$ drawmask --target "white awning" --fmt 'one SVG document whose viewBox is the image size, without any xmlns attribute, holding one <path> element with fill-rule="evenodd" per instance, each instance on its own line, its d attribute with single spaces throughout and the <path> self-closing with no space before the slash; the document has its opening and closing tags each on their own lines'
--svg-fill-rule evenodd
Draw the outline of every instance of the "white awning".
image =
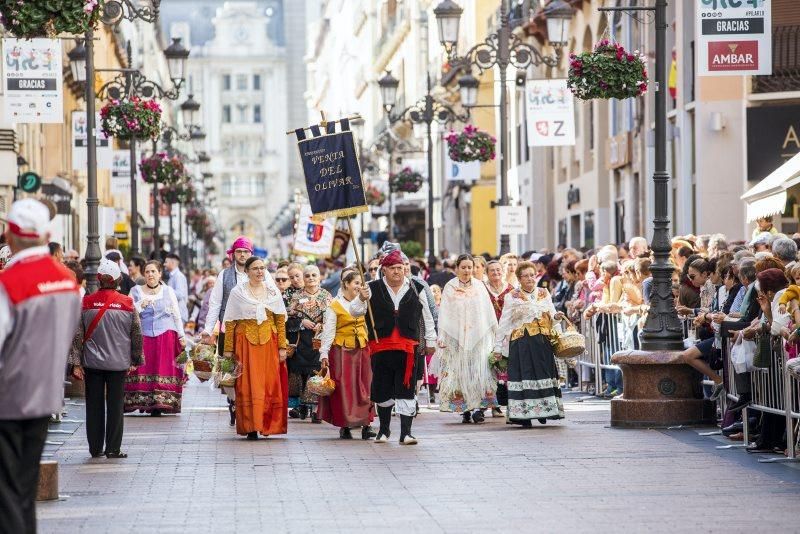
<svg viewBox="0 0 800 534">
<path fill-rule="evenodd" d="M 776 214 L 784 211 L 787 198 L 786 190 L 800 182 L 800 154 L 797 154 L 782 165 L 740 197 L 747 202 L 747 221 L 752 222 L 759 218 Z"/>
</svg>

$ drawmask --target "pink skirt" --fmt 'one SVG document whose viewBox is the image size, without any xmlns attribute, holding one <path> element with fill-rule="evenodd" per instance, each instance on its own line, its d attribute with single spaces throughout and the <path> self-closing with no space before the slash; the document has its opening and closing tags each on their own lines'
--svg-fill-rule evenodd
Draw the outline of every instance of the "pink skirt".
<svg viewBox="0 0 800 534">
<path fill-rule="evenodd" d="M 329 355 L 330 374 L 336 385 L 334 392 L 329 396 L 319 398 L 318 415 L 321 419 L 339 428 L 353 428 L 369 425 L 374 418 L 370 397 L 370 391 L 372 376 L 370 354 L 367 349 L 347 349 L 337 346 L 332 346 Z"/>
<path fill-rule="evenodd" d="M 124 412 L 130 412 L 138 410 L 144 413 L 159 410 L 165 413 L 180 413 L 183 386 L 186 380 L 186 376 L 181 368 L 176 365 L 176 359 L 182 350 L 177 332 L 170 330 L 158 336 L 153 337 L 143 336 L 143 350 L 145 363 L 133 372 L 127 375 L 125 385 Z"/>
</svg>

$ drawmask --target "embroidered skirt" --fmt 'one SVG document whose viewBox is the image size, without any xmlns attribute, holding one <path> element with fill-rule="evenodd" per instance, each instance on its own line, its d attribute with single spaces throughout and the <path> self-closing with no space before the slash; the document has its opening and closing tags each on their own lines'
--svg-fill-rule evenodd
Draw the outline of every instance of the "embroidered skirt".
<svg viewBox="0 0 800 534">
<path fill-rule="evenodd" d="M 551 343 L 548 338 L 540 334 L 532 336 L 526 334 L 510 343 L 508 363 L 508 404 L 507 417 L 510 422 L 535 419 L 564 419 L 564 411 L 561 390 L 559 386 L 558 371 Z"/>
<path fill-rule="evenodd" d="M 127 376 L 125 382 L 124 412 L 132 412 L 138 410 L 144 413 L 159 410 L 165 413 L 180 413 L 181 409 L 182 390 L 186 379 L 184 372 L 176 364 L 176 358 L 182 350 L 177 332 L 169 330 L 156 337 L 143 336 L 143 351 L 145 363 Z"/>
<path fill-rule="evenodd" d="M 329 352 L 329 364 L 331 377 L 337 385 L 334 391 L 330 396 L 319 398 L 318 414 L 321 419 L 337 427 L 345 427 L 352 428 L 369 425 L 374 416 L 371 408 L 370 391 L 372 380 L 372 372 L 369 351 L 362 349 L 346 349 L 334 345 Z"/>
</svg>

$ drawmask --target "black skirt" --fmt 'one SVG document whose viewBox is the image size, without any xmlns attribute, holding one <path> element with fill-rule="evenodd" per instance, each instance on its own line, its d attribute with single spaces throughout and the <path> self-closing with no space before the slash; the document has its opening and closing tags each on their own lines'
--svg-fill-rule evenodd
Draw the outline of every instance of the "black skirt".
<svg viewBox="0 0 800 534">
<path fill-rule="evenodd" d="M 516 421 L 536 419 L 564 419 L 564 411 L 561 390 L 559 385 L 558 372 L 552 346 L 549 339 L 542 335 L 530 336 L 526 335 L 510 342 L 508 364 L 508 405 L 507 416 L 510 421 Z"/>
<path fill-rule="evenodd" d="M 299 332 L 295 353 L 292 357 L 287 359 L 287 365 L 289 373 L 310 374 L 319 370 L 321 366 L 319 361 L 320 355 L 319 350 L 313 349 L 313 340 L 315 333 L 311 330 L 304 329 Z"/>
</svg>

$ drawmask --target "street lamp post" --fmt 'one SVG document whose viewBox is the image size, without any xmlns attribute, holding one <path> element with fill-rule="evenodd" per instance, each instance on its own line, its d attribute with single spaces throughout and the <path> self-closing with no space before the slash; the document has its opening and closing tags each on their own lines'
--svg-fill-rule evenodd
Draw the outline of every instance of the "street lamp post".
<svg viewBox="0 0 800 534">
<path fill-rule="evenodd" d="M 555 68 L 559 63 L 561 54 L 560 49 L 567 41 L 566 27 L 572 16 L 572 8 L 562 0 L 552 0 L 545 9 L 544 13 L 547 18 L 548 34 L 549 41 L 556 49 L 556 56 L 544 56 L 538 49 L 524 42 L 512 32 L 509 22 L 508 0 L 502 0 L 500 15 L 500 28 L 480 43 L 471 48 L 464 56 L 458 57 L 457 48 L 460 18 L 463 11 L 461 7 L 452 0 L 444 0 L 433 10 L 437 20 L 440 41 L 448 55 L 450 64 L 455 68 L 464 68 L 468 73 L 459 83 L 463 95 L 468 94 L 473 98 L 477 96 L 477 80 L 471 75 L 470 70 L 473 65 L 482 72 L 495 66 L 499 67 L 500 91 L 500 116 L 499 135 L 501 148 L 500 153 L 500 200 L 492 206 L 508 206 L 508 107 L 507 70 L 510 65 L 518 69 L 526 69 L 530 66 L 546 65 Z M 510 242 L 508 234 L 502 234 L 500 240 L 500 255 L 510 252 Z"/>
<path fill-rule="evenodd" d="M 79 82 L 93 81 L 85 84 L 85 94 L 87 114 L 87 223 L 87 245 L 85 254 L 86 266 L 84 270 L 87 282 L 87 292 L 92 293 L 100 287 L 96 275 L 102 253 L 99 244 L 99 218 L 98 214 L 99 200 L 97 191 L 96 128 L 95 112 L 94 61 L 94 31 L 92 27 L 85 33 L 83 43 L 79 42 L 73 51 L 77 49 L 79 54 L 83 53 L 83 58 L 70 56 L 71 69 L 74 81 Z M 117 25 L 123 18 L 130 21 L 139 20 L 148 23 L 154 23 L 158 17 L 160 0 L 152 0 L 151 5 L 136 6 L 129 0 L 106 0 L 102 6 L 101 21 L 108 25 Z"/>
<path fill-rule="evenodd" d="M 674 305 L 671 276 L 674 268 L 669 261 L 671 246 L 669 231 L 670 221 L 668 211 L 669 188 L 670 176 L 667 170 L 666 157 L 667 94 L 666 89 L 666 31 L 668 27 L 666 14 L 667 0 L 656 0 L 653 7 L 642 6 L 598 8 L 604 12 L 654 12 L 655 32 L 655 156 L 654 161 L 655 165 L 653 178 L 655 203 L 651 247 L 653 251 L 654 261 L 651 267 L 653 278 L 653 290 L 651 296 L 650 307 L 642 333 L 642 349 L 650 351 L 663 350 L 683 350 L 683 330 Z"/>
<path fill-rule="evenodd" d="M 393 110 L 396 105 L 399 81 L 388 72 L 378 81 L 381 93 L 383 107 L 390 125 L 402 120 L 408 121 L 414 124 L 426 124 L 427 147 L 428 188 L 427 219 L 428 260 L 432 269 L 435 265 L 436 257 L 434 242 L 434 232 L 433 207 L 434 203 L 433 186 L 433 154 L 432 125 L 434 121 L 443 124 L 454 121 L 466 122 L 469 118 L 469 109 L 461 114 L 454 111 L 449 105 L 436 101 L 431 93 L 432 87 L 430 73 L 427 74 L 427 93 L 421 100 L 394 115 Z"/>
</svg>

